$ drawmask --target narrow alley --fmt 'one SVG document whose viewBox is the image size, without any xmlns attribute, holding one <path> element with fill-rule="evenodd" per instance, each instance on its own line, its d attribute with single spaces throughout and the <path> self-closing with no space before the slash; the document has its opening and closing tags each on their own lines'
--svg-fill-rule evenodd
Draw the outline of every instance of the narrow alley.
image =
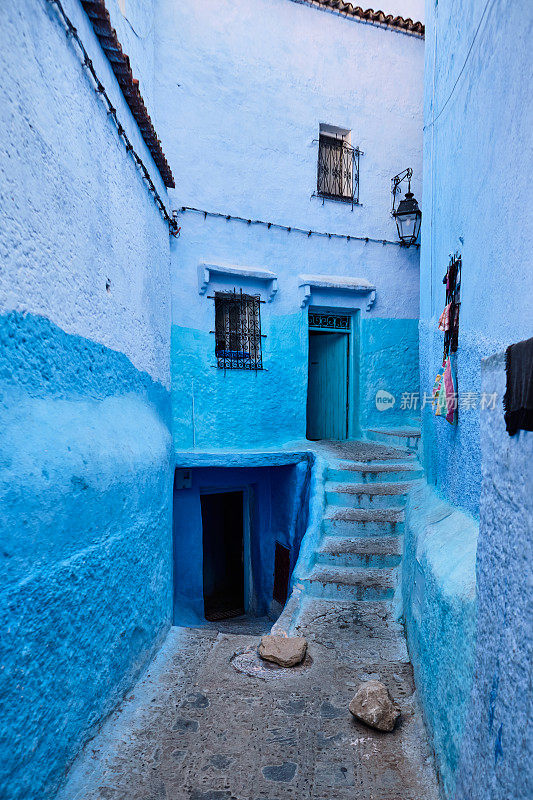
<svg viewBox="0 0 533 800">
<path fill-rule="evenodd" d="M 357 796 L 369 800 L 437 800 L 438 796 L 432 760 L 414 691 L 413 677 L 401 626 L 391 620 L 387 604 L 376 602 L 334 602 L 307 599 L 297 629 L 309 639 L 309 654 L 303 666 L 294 668 L 261 667 L 255 654 L 259 639 L 258 633 L 237 633 L 207 629 L 173 628 L 154 663 L 94 740 L 90 741 L 58 800 L 243 800 L 277 799 L 350 800 Z M 401 707 L 402 721 L 393 734 L 381 733 L 353 720 L 347 706 L 361 680 L 382 680 Z"/>
<path fill-rule="evenodd" d="M 307 637 L 308 653 L 302 665 L 286 669 L 260 659 L 257 652 L 260 635 L 270 631 L 272 620 L 248 618 L 226 620 L 207 628 L 172 628 L 154 663 L 97 735 L 87 745 L 58 800 L 248 800 L 294 798 L 298 800 L 353 800 L 438 800 L 432 753 L 421 717 L 402 625 L 394 620 L 392 603 L 403 528 L 403 505 L 410 484 L 405 482 L 400 496 L 397 481 L 421 474 L 413 453 L 371 442 L 320 442 L 316 448 L 328 461 L 325 495 L 338 502 L 343 488 L 349 489 L 350 507 L 326 505 L 316 564 L 297 606 L 290 603 L 273 628 L 274 632 Z M 401 710 L 401 719 L 393 733 L 379 732 L 353 719 L 347 707 L 359 684 L 371 680 L 383 681 Z M 368 508 L 368 492 L 375 493 L 382 487 L 392 488 L 393 510 Z M 355 474 L 362 484 L 335 483 Z"/>
<path fill-rule="evenodd" d="M 531 174 L 533 4 L 507 0 L 383 0 L 379 8 L 364 8 L 347 0 L 0 0 L 0 800 L 533 800 L 531 587 L 533 558 L 533 337 Z"/>
</svg>

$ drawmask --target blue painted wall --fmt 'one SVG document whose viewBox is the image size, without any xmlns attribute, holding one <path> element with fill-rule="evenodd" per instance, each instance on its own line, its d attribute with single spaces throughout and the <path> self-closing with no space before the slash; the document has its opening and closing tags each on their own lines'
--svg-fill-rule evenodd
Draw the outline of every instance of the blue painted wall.
<svg viewBox="0 0 533 800">
<path fill-rule="evenodd" d="M 523 797 L 530 775 L 523 765 L 531 761 L 530 743 L 521 736 L 520 710 L 528 701 L 523 672 L 529 657 L 530 633 L 523 628 L 524 555 L 526 547 L 521 525 L 532 516 L 523 483 L 527 470 L 527 442 L 510 443 L 503 432 L 503 372 L 497 380 L 482 381 L 482 359 L 531 334 L 533 311 L 530 274 L 531 229 L 527 208 L 531 118 L 531 88 L 522 77 L 530 72 L 529 42 L 533 24 L 532 8 L 496 0 L 492 3 L 443 0 L 426 5 L 424 188 L 420 286 L 420 392 L 429 396 L 442 363 L 443 340 L 436 326 L 445 301 L 443 280 L 451 252 L 462 254 L 462 280 L 459 345 L 455 362 L 460 405 L 457 426 L 435 417 L 429 404 L 422 411 L 423 458 L 429 485 L 410 504 L 404 556 L 404 609 L 409 647 L 446 797 L 461 800 Z M 490 393 L 498 391 L 494 410 L 480 409 L 482 392 Z M 461 394 L 475 392 L 476 408 L 461 409 Z M 507 714 L 518 719 L 511 729 L 503 722 Z"/>
<path fill-rule="evenodd" d="M 418 404 L 410 399 L 419 395 L 418 341 L 418 319 L 386 319 L 369 317 L 361 320 L 360 369 L 360 401 L 361 417 L 360 424 L 362 429 L 413 426 L 420 426 L 420 410 Z M 376 392 L 382 389 L 395 397 L 395 404 L 382 410 L 376 404 Z M 402 403 L 403 395 L 410 396 Z"/>
<path fill-rule="evenodd" d="M 532 648 L 531 617 L 531 566 L 533 559 L 531 528 L 533 513 L 532 472 L 533 454 L 533 433 L 522 431 L 513 437 L 507 435 L 502 414 L 481 416 L 482 465 L 482 488 L 480 506 L 480 525 L 476 567 L 478 618 L 474 681 L 462 750 L 455 800 L 503 800 L 510 797 L 525 800 L 533 795 L 533 735 L 531 729 L 531 670 Z M 505 391 L 504 353 L 487 358 L 482 364 L 482 386 L 484 390 L 501 394 Z"/>
<path fill-rule="evenodd" d="M 295 457 L 289 455 L 281 459 L 282 464 L 270 465 L 280 460 L 275 454 L 259 453 L 251 458 L 234 456 L 232 463 L 236 466 L 192 468 L 192 488 L 174 490 L 174 624 L 196 625 L 205 622 L 203 599 L 203 553 L 200 496 L 203 491 L 222 489 L 242 489 L 248 493 L 250 540 L 250 561 L 244 566 L 251 574 L 250 613 L 260 616 L 271 612 L 273 594 L 275 541 L 279 541 L 291 549 L 291 568 L 296 564 L 300 543 L 306 528 L 306 496 L 309 480 L 309 468 L 305 453 Z"/>
<path fill-rule="evenodd" d="M 527 200 L 532 159 L 529 143 L 532 120 L 530 83 L 523 78 L 530 72 L 530 39 L 533 22 L 531 6 L 497 0 L 489 5 L 464 71 L 445 108 L 485 8 L 484 0 L 440 0 L 438 4 L 427 3 L 426 35 L 423 229 L 421 255 L 420 351 L 421 392 L 431 393 L 435 377 L 442 363 L 442 335 L 436 327 L 445 302 L 445 287 L 442 283 L 451 252 L 459 251 L 463 257 L 459 345 L 457 356 L 458 392 L 481 392 L 481 359 L 531 335 L 533 312 L 530 259 L 532 236 Z M 480 412 L 463 412 L 456 428 L 433 416 L 429 406 L 423 411 L 424 459 L 429 479 L 450 502 L 478 516 L 481 481 Z"/>
<path fill-rule="evenodd" d="M 473 518 L 445 501 L 424 482 L 411 493 L 407 507 L 402 568 L 402 590 L 403 610 L 410 656 L 414 667 L 416 685 L 436 757 L 436 764 L 445 796 L 452 798 L 463 738 L 468 731 L 467 720 L 469 697 L 473 679 L 476 613 L 476 579 L 475 575 L 477 524 Z"/>
<path fill-rule="evenodd" d="M 390 214 L 390 178 L 408 165 L 414 167 L 414 192 L 421 198 L 421 133 L 423 41 L 285 0 L 231 1 L 179 4 L 165 0 L 157 8 L 157 55 L 161 78 L 156 87 L 162 133 L 170 160 L 181 165 L 179 187 L 171 194 L 177 208 L 184 205 L 315 230 L 396 240 L 396 225 Z M 174 436 L 177 449 L 191 447 L 192 385 L 194 381 L 195 446 L 254 447 L 305 438 L 307 379 L 307 309 L 300 308 L 299 274 L 322 274 L 363 277 L 376 286 L 376 300 L 369 311 L 359 297 L 362 330 L 367 318 L 382 321 L 362 338 L 370 347 L 365 363 L 369 373 L 353 384 L 351 436 L 361 431 L 360 401 L 370 404 L 364 421 L 375 413 L 374 385 L 393 378 L 397 383 L 416 384 L 416 346 L 413 323 L 418 317 L 418 251 L 390 245 L 320 238 L 187 213 L 180 214 L 181 236 L 172 246 L 173 339 L 172 346 Z M 202 296 L 198 292 L 197 266 L 203 263 L 267 268 L 278 276 L 278 293 L 261 308 L 266 372 L 222 374 L 214 368 L 214 291 L 225 287 L 258 291 L 266 302 L 269 293 L 252 281 L 215 279 Z M 360 162 L 360 207 L 310 197 L 316 188 L 317 140 L 321 122 L 351 129 L 351 142 L 365 151 Z M 347 294 L 329 292 L 312 299 L 315 306 L 349 310 L 354 302 Z M 378 328 L 387 359 L 396 362 L 385 379 L 378 355 Z M 379 421 L 382 426 L 410 421 L 397 407 L 396 414 Z M 397 331 L 399 348 L 389 346 Z M 413 344 L 406 356 L 406 342 Z"/>
<path fill-rule="evenodd" d="M 70 762 L 101 720 L 113 708 L 155 650 L 171 621 L 171 539 L 172 453 L 170 429 L 170 311 L 168 230 L 97 96 L 50 3 L 7 0 L 0 10 L 0 127 L 4 133 L 0 147 L 0 509 L 2 534 L 0 612 L 3 635 L 0 647 L 2 714 L 0 722 L 0 795 L 7 800 L 52 797 Z M 165 189 L 78 0 L 63 1 L 132 140 L 145 161 L 162 196 Z M 136 73 L 149 82 L 150 62 L 142 70 L 138 48 Z"/>
</svg>

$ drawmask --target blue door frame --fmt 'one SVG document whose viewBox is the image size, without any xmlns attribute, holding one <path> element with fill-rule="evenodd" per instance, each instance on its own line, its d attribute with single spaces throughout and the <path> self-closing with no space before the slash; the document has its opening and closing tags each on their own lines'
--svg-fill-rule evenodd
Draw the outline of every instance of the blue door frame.
<svg viewBox="0 0 533 800">
<path fill-rule="evenodd" d="M 309 329 L 307 416 L 307 438 L 311 440 L 330 439 L 340 440 L 348 438 L 349 400 L 349 373 L 350 331 L 331 331 Z"/>
</svg>

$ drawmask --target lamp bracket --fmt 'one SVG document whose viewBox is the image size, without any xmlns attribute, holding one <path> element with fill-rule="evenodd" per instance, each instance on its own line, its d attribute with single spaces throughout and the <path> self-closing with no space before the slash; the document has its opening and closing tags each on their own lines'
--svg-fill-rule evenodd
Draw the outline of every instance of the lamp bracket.
<svg viewBox="0 0 533 800">
<path fill-rule="evenodd" d="M 391 214 L 393 217 L 396 210 L 396 200 L 397 196 L 401 191 L 400 186 L 404 180 L 408 180 L 408 194 L 411 190 L 411 180 L 413 172 L 412 168 L 407 168 L 395 176 L 391 180 L 391 191 L 392 201 Z"/>
</svg>

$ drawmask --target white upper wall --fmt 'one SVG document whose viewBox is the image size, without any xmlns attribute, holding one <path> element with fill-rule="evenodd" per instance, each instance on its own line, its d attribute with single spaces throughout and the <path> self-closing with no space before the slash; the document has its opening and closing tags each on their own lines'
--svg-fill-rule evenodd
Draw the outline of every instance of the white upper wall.
<svg viewBox="0 0 533 800">
<path fill-rule="evenodd" d="M 0 129 L 5 132 L 0 145 L 0 313 L 14 310 L 44 316 L 70 334 L 76 334 L 124 353 L 139 370 L 168 386 L 170 320 L 168 227 L 162 218 L 147 187 L 84 70 L 77 47 L 67 36 L 54 5 L 30 0 L 3 0 L 0 33 L 0 66 L 3 78 L 0 88 Z M 77 0 L 63 0 L 63 6 L 74 24 L 132 142 L 149 169 L 162 198 L 166 196 L 164 186 L 87 16 Z M 148 62 L 143 69 L 139 55 L 139 73 L 148 76 L 152 68 Z"/>
<path fill-rule="evenodd" d="M 158 79 L 156 88 L 160 134 L 176 178 L 175 203 L 320 230 L 385 238 L 396 238 L 396 226 L 390 215 L 390 178 L 410 165 L 414 171 L 413 189 L 419 201 L 422 187 L 422 128 L 423 40 L 287 0 L 213 0 L 177 3 L 173 0 L 160 0 L 156 13 Z M 320 122 L 351 129 L 351 143 L 365 152 L 360 161 L 360 206 L 352 210 L 347 204 L 310 198 L 316 188 L 317 140 Z"/>
</svg>

